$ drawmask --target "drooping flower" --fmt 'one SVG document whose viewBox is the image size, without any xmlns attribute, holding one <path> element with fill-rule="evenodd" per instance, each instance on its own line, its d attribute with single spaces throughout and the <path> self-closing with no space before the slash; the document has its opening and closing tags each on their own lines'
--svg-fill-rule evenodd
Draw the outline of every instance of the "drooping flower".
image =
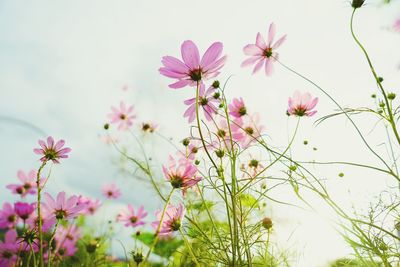
<svg viewBox="0 0 400 267">
<path fill-rule="evenodd" d="M 229 113 L 231 115 L 236 118 L 239 118 L 247 114 L 247 109 L 243 100 L 241 96 L 240 98 L 234 98 L 231 103 L 231 104 L 228 105 Z"/>
<path fill-rule="evenodd" d="M 397 19 L 393 25 L 393 29 L 398 32 L 400 32 L 400 18 L 398 19 Z"/>
<path fill-rule="evenodd" d="M 261 136 L 263 132 L 265 127 L 261 124 L 260 123 L 260 117 L 258 113 L 254 113 L 254 114 L 247 116 L 235 119 L 233 123 L 232 124 L 232 129 L 234 132 L 238 132 L 242 134 L 241 137 L 238 133 L 236 141 L 243 147 L 241 148 L 247 148 Z"/>
<path fill-rule="evenodd" d="M 43 157 L 39 159 L 43 162 L 50 160 L 54 162 L 55 163 L 59 163 L 59 159 L 64 158 L 68 158 L 68 154 L 71 150 L 69 147 L 63 148 L 65 141 L 63 140 L 59 140 L 59 141 L 55 143 L 53 137 L 49 136 L 47 139 L 47 144 L 44 140 L 39 140 L 38 142 L 41 148 L 35 148 L 33 152 L 39 155 L 43 155 Z"/>
<path fill-rule="evenodd" d="M 254 64 L 253 74 L 257 73 L 264 65 L 266 75 L 269 76 L 273 73 L 273 65 L 275 61 L 279 59 L 279 54 L 275 50 L 280 47 L 286 38 L 286 34 L 274 42 L 275 34 L 275 24 L 271 22 L 269 29 L 268 38 L 267 43 L 264 39 L 260 32 L 257 35 L 255 44 L 250 44 L 246 45 L 243 49 L 244 53 L 250 57 L 244 61 L 241 66 L 244 67 Z"/>
<path fill-rule="evenodd" d="M 317 104 L 318 102 L 318 98 L 312 98 L 311 94 L 307 92 L 308 93 L 301 94 L 299 91 L 295 91 L 293 98 L 289 97 L 287 114 L 290 115 L 299 116 L 297 117 L 307 116 L 309 117 L 314 115 L 317 111 L 313 110 Z"/>
<path fill-rule="evenodd" d="M 86 205 L 82 204 L 78 205 L 78 196 L 74 195 L 66 199 L 66 193 L 63 191 L 58 193 L 58 194 L 55 200 L 50 194 L 46 193 L 44 195 L 46 202 L 42 204 L 43 210 L 47 213 L 49 217 L 52 217 L 58 220 L 66 220 L 74 218 L 81 214 L 86 207 Z"/>
<path fill-rule="evenodd" d="M 13 228 L 17 225 L 18 221 L 18 216 L 15 211 L 13 207 L 10 203 L 6 202 L 3 204 L 3 208 L 4 209 L 0 210 L 0 229 L 11 228 Z"/>
<path fill-rule="evenodd" d="M 83 204 L 87 207 L 82 211 L 82 214 L 91 215 L 93 215 L 98 209 L 101 205 L 101 201 L 97 199 L 95 200 L 92 199 L 87 197 L 80 196 L 78 200 L 78 205 Z"/>
<path fill-rule="evenodd" d="M 14 203 L 14 209 L 16 213 L 21 219 L 25 221 L 26 220 L 30 217 L 35 210 L 36 204 L 34 203 L 28 204 L 30 203 L 21 202 L 18 202 Z"/>
<path fill-rule="evenodd" d="M 165 177 L 171 184 L 173 188 L 181 188 L 184 195 L 185 195 L 187 189 L 194 186 L 201 180 L 201 176 L 197 176 L 197 168 L 192 161 L 185 158 L 177 160 L 178 162 L 171 156 L 169 156 L 168 167 L 163 165 L 162 169 Z"/>
<path fill-rule="evenodd" d="M 201 59 L 199 53 L 197 46 L 190 40 L 182 42 L 181 49 L 181 53 L 183 61 L 171 56 L 164 56 L 161 61 L 164 66 L 159 69 L 160 74 L 170 78 L 177 79 L 177 82 L 169 85 L 170 88 L 176 89 L 188 86 L 195 86 L 202 81 L 215 77 L 220 73 L 219 71 L 223 66 L 226 60 L 226 56 L 221 56 L 223 48 L 223 44 L 219 42 L 213 43 L 207 50 Z"/>
<path fill-rule="evenodd" d="M 28 194 L 36 194 L 36 178 L 37 173 L 35 170 L 31 170 L 27 175 L 24 171 L 20 170 L 17 173 L 17 178 L 23 183 L 19 184 L 11 184 L 7 185 L 7 188 L 11 190 L 13 194 L 18 194 L 22 196 L 20 197 L 24 197 Z"/>
<path fill-rule="evenodd" d="M 161 222 L 161 225 L 160 229 L 159 230 L 156 234 L 162 236 L 169 235 L 175 231 L 177 231 L 180 229 L 183 217 L 184 217 L 185 211 L 184 207 L 181 203 L 177 207 L 173 205 L 169 204 L 166 209 L 162 222 L 161 221 L 162 211 L 160 210 L 156 212 L 156 216 L 157 220 L 152 223 L 153 228 L 157 230 L 160 223 Z"/>
<path fill-rule="evenodd" d="M 102 192 L 105 197 L 109 199 L 117 199 L 122 195 L 120 190 L 116 185 L 115 183 L 110 183 L 112 184 L 105 184 L 102 188 Z"/>
<path fill-rule="evenodd" d="M 126 130 L 133 125 L 133 120 L 137 117 L 133 114 L 134 110 L 134 107 L 132 106 L 127 107 L 126 103 L 122 101 L 121 100 L 119 108 L 113 106 L 111 107 L 112 111 L 109 115 L 108 113 L 108 118 L 110 119 L 110 123 L 113 124 L 115 123 L 118 124 L 118 130 Z"/>
<path fill-rule="evenodd" d="M 210 121 L 212 120 L 212 114 L 216 114 L 218 105 L 219 104 L 219 100 L 214 97 L 215 88 L 211 86 L 206 90 L 205 91 L 205 86 L 202 82 L 202 84 L 200 84 L 199 93 L 199 107 L 203 109 L 204 114 L 207 120 Z M 184 101 L 184 104 L 189 106 L 185 112 L 183 117 L 187 117 L 189 123 L 193 122 L 196 117 L 196 98 L 191 98 L 189 99 Z"/>
<path fill-rule="evenodd" d="M 119 221 L 124 222 L 126 227 L 136 227 L 144 225 L 146 223 L 142 220 L 147 216 L 147 212 L 145 211 L 143 206 L 140 206 L 138 210 L 135 213 L 135 210 L 133 206 L 129 204 L 127 206 L 127 210 L 124 210 L 119 213 L 117 217 L 117 221 Z"/>
<path fill-rule="evenodd" d="M 10 267 L 15 266 L 17 260 L 17 256 L 19 249 L 19 245 L 17 242 L 17 234 L 16 230 L 12 229 L 6 232 L 4 238 L 4 242 L 0 240 L 0 266 L 3 267 Z"/>
</svg>

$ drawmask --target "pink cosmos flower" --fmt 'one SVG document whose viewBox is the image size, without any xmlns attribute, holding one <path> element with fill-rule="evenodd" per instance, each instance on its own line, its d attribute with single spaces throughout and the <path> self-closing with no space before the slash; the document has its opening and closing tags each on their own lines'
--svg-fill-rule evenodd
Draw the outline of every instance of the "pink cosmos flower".
<svg viewBox="0 0 400 267">
<path fill-rule="evenodd" d="M 0 229 L 10 228 L 14 228 L 17 225 L 18 221 L 18 216 L 15 211 L 11 204 L 7 202 L 6 201 L 3 205 L 3 209 L 1 210 L 0 211 Z"/>
<path fill-rule="evenodd" d="M 311 94 L 307 92 L 307 93 L 302 94 L 298 91 L 295 91 L 293 98 L 289 97 L 287 114 L 290 115 L 299 116 L 297 117 L 307 116 L 309 117 L 314 115 L 317 111 L 313 110 L 317 104 L 318 102 L 318 98 L 314 98 L 313 100 Z"/>
<path fill-rule="evenodd" d="M 78 205 L 83 204 L 87 207 L 82 211 L 82 214 L 91 215 L 92 215 L 98 210 L 101 205 L 101 201 L 97 199 L 95 200 L 91 199 L 87 197 L 80 196 L 78 200 Z"/>
<path fill-rule="evenodd" d="M 201 107 L 207 120 L 210 121 L 212 120 L 212 115 L 217 113 L 217 107 L 219 103 L 219 99 L 214 98 L 215 87 L 211 86 L 206 90 L 208 91 L 205 90 L 205 86 L 202 82 L 202 84 L 200 84 L 199 93 L 199 107 Z M 184 101 L 184 104 L 189 106 L 187 110 L 185 111 L 184 116 L 188 118 L 189 123 L 193 122 L 196 117 L 196 98 L 191 98 L 189 99 Z"/>
<path fill-rule="evenodd" d="M 400 18 L 398 19 L 397 19 L 393 25 L 393 29 L 398 32 L 400 32 Z"/>
<path fill-rule="evenodd" d="M 56 242 L 55 254 L 57 258 L 69 257 L 75 255 L 78 249 L 75 247 L 76 243 L 70 241 L 67 241 L 63 242 Z"/>
<path fill-rule="evenodd" d="M 158 227 L 160 223 L 161 222 L 161 227 L 158 233 L 155 234 L 162 236 L 163 236 L 172 234 L 174 231 L 178 231 L 180 229 L 182 220 L 184 216 L 185 212 L 184 206 L 180 203 L 177 207 L 170 204 L 169 204 L 165 212 L 162 222 L 161 221 L 162 213 L 162 211 L 161 210 L 157 212 L 156 213 L 157 220 L 152 223 L 152 227 L 157 230 Z"/>
<path fill-rule="evenodd" d="M 56 224 L 56 219 L 53 215 L 51 211 L 46 210 L 42 210 L 41 212 L 42 228 L 42 232 L 48 232 L 52 227 L 52 226 Z M 36 209 L 31 216 L 26 220 L 26 224 L 28 225 L 30 229 L 37 229 L 38 227 L 39 222 L 37 214 L 37 213 Z"/>
<path fill-rule="evenodd" d="M 264 167 L 260 162 L 259 160 L 254 158 L 250 158 L 246 163 L 242 163 L 240 167 L 241 171 L 243 172 L 243 176 L 244 178 L 248 178 L 255 177 L 258 173 L 264 169 Z"/>
<path fill-rule="evenodd" d="M 36 206 L 36 204 L 34 203 L 28 204 L 30 203 L 21 202 L 17 202 L 15 203 L 14 204 L 14 209 L 16 213 L 21 219 L 25 221 L 26 220 L 30 217 L 35 210 Z"/>
<path fill-rule="evenodd" d="M 56 233 L 55 234 L 55 239 L 57 243 L 70 242 L 74 243 L 74 244 L 78 241 L 81 236 L 81 233 L 79 228 L 75 225 L 70 225 L 67 227 L 60 225 L 57 229 Z"/>
<path fill-rule="evenodd" d="M 140 206 L 136 213 L 135 210 L 133 206 L 129 204 L 128 204 L 127 208 L 129 209 L 120 212 L 117 217 L 117 221 L 125 222 L 125 226 L 128 227 L 136 227 L 144 225 L 146 223 L 142 220 L 147 216 L 147 212 L 145 211 L 143 206 Z"/>
<path fill-rule="evenodd" d="M 66 194 L 64 191 L 59 193 L 58 194 L 55 200 L 50 194 L 46 193 L 44 195 L 46 202 L 42 203 L 43 209 L 48 215 L 50 217 L 52 217 L 58 220 L 66 220 L 74 218 L 81 214 L 86 207 L 86 205 L 82 204 L 78 205 L 78 196 L 74 195 L 66 199 Z"/>
<path fill-rule="evenodd" d="M 246 148 L 250 146 L 250 144 L 254 142 L 260 137 L 261 137 L 262 133 L 263 132 L 265 127 L 264 126 L 260 124 L 260 117 L 258 113 L 255 113 L 255 114 L 248 116 L 235 119 L 231 126 L 233 131 L 243 133 L 241 134 L 243 135 L 236 139 L 242 147 L 242 148 Z"/>
<path fill-rule="evenodd" d="M 39 155 L 43 155 L 43 157 L 39 159 L 43 162 L 46 161 L 51 160 L 55 163 L 59 163 L 59 159 L 64 158 L 68 158 L 68 153 L 72 150 L 69 148 L 63 148 L 65 141 L 63 140 L 59 140 L 59 141 L 55 143 L 53 137 L 49 136 L 47 139 L 47 145 L 44 140 L 39 140 L 38 142 L 41 148 L 35 148 L 33 152 Z"/>
<path fill-rule="evenodd" d="M 102 191 L 104 196 L 109 199 L 117 199 L 122 195 L 120 190 L 116 185 L 115 183 L 110 183 L 112 184 L 106 184 L 102 187 Z"/>
<path fill-rule="evenodd" d="M 17 256 L 19 249 L 20 245 L 17 242 L 17 233 L 13 228 L 12 230 L 8 230 L 5 234 L 4 241 L 0 241 L 0 266 L 3 267 L 9 267 L 16 266 Z"/>
<path fill-rule="evenodd" d="M 119 108 L 113 106 L 111 107 L 112 111 L 108 116 L 109 119 L 111 124 L 117 123 L 118 125 L 118 130 L 127 130 L 133 124 L 133 120 L 137 117 L 133 114 L 134 108 L 135 107 L 131 106 L 127 107 L 125 103 L 121 100 Z"/>
<path fill-rule="evenodd" d="M 214 132 L 218 139 L 218 142 L 213 142 L 213 146 L 217 149 L 226 148 L 229 152 L 232 148 L 230 134 L 228 124 L 226 119 L 225 118 L 220 120 L 215 129 Z M 244 138 L 244 133 L 238 127 L 234 127 L 234 123 L 231 122 L 230 125 L 233 143 L 234 143 L 234 146 L 241 140 Z"/>
<path fill-rule="evenodd" d="M 187 158 L 179 159 L 177 163 L 172 156 L 169 156 L 169 160 L 168 167 L 164 166 L 162 167 L 164 175 L 171 184 L 173 188 L 181 188 L 184 195 L 185 195 L 187 189 L 194 186 L 200 181 L 201 181 L 201 177 L 197 176 L 197 168 L 192 161 L 185 159 Z"/>
<path fill-rule="evenodd" d="M 18 170 L 17 175 L 18 179 L 23 183 L 21 184 L 10 184 L 6 186 L 7 188 L 11 190 L 13 194 L 18 194 L 22 196 L 20 197 L 24 197 L 28 194 L 36 194 L 36 177 L 37 173 L 35 170 L 31 170 L 27 175 L 23 170 Z"/>
<path fill-rule="evenodd" d="M 235 98 L 233 99 L 231 104 L 228 105 L 229 113 L 231 115 L 236 118 L 239 118 L 247 114 L 247 110 L 244 102 L 242 98 L 242 97 L 238 98 Z"/>
<path fill-rule="evenodd" d="M 275 49 L 279 48 L 286 38 L 286 34 L 274 42 L 275 34 L 275 24 L 271 23 L 269 28 L 268 39 L 266 43 L 263 37 L 260 32 L 257 35 L 255 44 L 250 44 L 246 45 L 243 49 L 244 53 L 250 57 L 244 61 L 240 66 L 245 67 L 256 63 L 256 64 L 253 70 L 253 74 L 257 73 L 265 64 L 265 72 L 267 76 L 271 75 L 273 71 L 273 63 L 279 58 L 279 54 L 275 52 Z"/>
<path fill-rule="evenodd" d="M 176 89 L 188 86 L 195 86 L 200 82 L 215 77 L 220 73 L 219 71 L 223 66 L 226 60 L 226 56 L 221 56 L 223 48 L 222 43 L 218 42 L 213 43 L 207 50 L 200 61 L 200 57 L 198 47 L 190 40 L 182 42 L 181 51 L 183 61 L 171 56 L 164 56 L 161 61 L 164 66 L 159 69 L 160 74 L 170 78 L 177 79 L 177 82 L 169 85 L 170 88 Z"/>
</svg>

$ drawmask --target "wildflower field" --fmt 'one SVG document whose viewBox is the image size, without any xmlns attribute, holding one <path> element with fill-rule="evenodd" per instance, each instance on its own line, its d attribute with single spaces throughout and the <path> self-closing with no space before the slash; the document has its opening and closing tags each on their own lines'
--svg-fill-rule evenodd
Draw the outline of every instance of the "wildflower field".
<svg viewBox="0 0 400 267">
<path fill-rule="evenodd" d="M 209 266 L 400 267 L 400 177 L 399 172 L 400 142 L 398 89 L 400 82 L 400 1 L 392 0 L 320 0 L 232 2 L 226 1 L 135 1 L 44 1 L 40 4 L 5 1 L 0 4 L 0 74 L 0 104 L 1 163 L 0 204 L 0 267 L 23 266 Z"/>
</svg>

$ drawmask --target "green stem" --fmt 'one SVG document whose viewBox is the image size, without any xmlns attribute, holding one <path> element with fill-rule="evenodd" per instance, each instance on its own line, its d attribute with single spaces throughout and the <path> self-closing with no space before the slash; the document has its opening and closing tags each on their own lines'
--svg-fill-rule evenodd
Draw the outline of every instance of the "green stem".
<svg viewBox="0 0 400 267">
<path fill-rule="evenodd" d="M 180 227 L 179 230 L 179 231 L 188 249 L 190 254 L 196 265 L 196 266 L 200 266 L 200 265 L 195 255 L 189 242 L 184 234 L 181 229 Z"/>
<path fill-rule="evenodd" d="M 40 175 L 42 170 L 46 164 L 48 160 L 44 160 L 38 170 L 37 175 L 36 183 L 37 187 L 37 208 L 38 224 L 39 244 L 39 263 L 40 267 L 44 267 L 43 250 L 43 238 L 42 227 L 41 208 L 41 190 L 42 190 L 40 182 Z"/>
<path fill-rule="evenodd" d="M 57 230 L 58 225 L 60 220 L 57 220 L 57 221 L 53 230 L 50 241 L 49 240 L 48 251 L 48 265 L 46 266 L 50 267 L 51 265 L 51 255 L 52 247 L 52 243 L 55 237 L 55 234 Z"/>
</svg>

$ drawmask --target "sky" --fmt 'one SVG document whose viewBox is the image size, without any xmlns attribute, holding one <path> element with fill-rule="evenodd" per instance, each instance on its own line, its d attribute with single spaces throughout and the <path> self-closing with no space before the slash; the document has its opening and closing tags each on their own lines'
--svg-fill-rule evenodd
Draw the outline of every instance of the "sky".
<svg viewBox="0 0 400 267">
<path fill-rule="evenodd" d="M 214 1 L 150 1 L 146 0 L 116 1 L 13 1 L 1 0 L 0 5 L 0 147 L 0 188 L 15 180 L 17 170 L 38 169 L 38 158 L 32 151 L 39 139 L 51 134 L 57 139 L 63 138 L 72 150 L 71 157 L 53 168 L 48 190 L 53 193 L 63 189 L 69 193 L 101 197 L 100 189 L 103 184 L 114 181 L 122 188 L 123 197 L 115 203 L 106 203 L 105 217 L 127 203 L 142 204 L 150 211 L 160 208 L 160 204 L 151 188 L 135 181 L 128 175 L 122 175 L 115 163 L 117 155 L 114 150 L 101 142 L 102 128 L 111 105 L 116 105 L 122 100 L 134 105 L 139 120 L 152 120 L 158 122 L 160 132 L 177 142 L 188 134 L 188 125 L 182 116 L 185 109 L 182 101 L 193 96 L 191 90 L 171 90 L 166 86 L 171 82 L 157 73 L 162 55 L 180 55 L 180 44 L 185 40 L 193 40 L 203 52 L 212 42 L 222 41 L 228 60 L 219 79 L 224 82 L 232 74 L 227 90 L 228 98 L 242 96 L 251 110 L 259 112 L 274 143 L 284 146 L 296 122 L 285 116 L 287 99 L 295 90 L 308 91 L 320 98 L 316 119 L 333 112 L 336 107 L 314 87 L 278 66 L 270 79 L 261 73 L 251 76 L 251 70 L 239 68 L 245 57 L 242 52 L 243 45 L 254 42 L 257 31 L 265 34 L 270 21 L 276 23 L 278 35 L 287 34 L 287 40 L 279 50 L 281 61 L 314 80 L 334 96 L 342 106 L 372 106 L 371 94 L 377 91 L 362 54 L 351 39 L 349 28 L 351 9 L 347 0 L 294 0 Z M 272 211 L 278 222 L 276 240 L 285 240 L 293 226 L 297 229 L 293 245 L 299 252 L 297 266 L 325 266 L 325 262 L 347 254 L 349 250 L 324 215 L 330 216 L 322 205 L 319 214 L 294 210 L 279 206 Z M 399 52 L 400 35 L 389 28 L 400 14 L 400 0 L 386 6 L 371 0 L 356 14 L 355 29 L 370 53 L 380 75 L 384 76 L 386 86 L 398 92 L 400 59 Z M 311 119 L 301 124 L 297 145 L 292 152 L 299 158 L 325 160 L 347 160 L 370 163 L 375 160 L 365 149 L 349 123 L 342 118 L 337 118 L 316 127 Z M 321 170 L 323 175 L 331 178 L 329 185 L 338 201 L 346 205 L 363 205 L 392 182 L 388 179 L 371 172 L 330 166 Z M 373 146 L 382 153 L 387 153 L 381 145 L 383 132 L 374 129 L 367 117 L 356 119 Z M 156 157 L 163 158 L 167 152 L 161 150 L 162 142 L 154 137 L 144 137 Z M 0 201 L 10 201 L 14 197 L 5 189 L 0 191 Z M 310 145 L 305 149 L 301 142 L 309 139 Z M 345 172 L 343 179 L 337 179 L 337 172 Z M 128 241 L 124 236 L 127 232 L 121 229 L 121 239 Z"/>
</svg>

